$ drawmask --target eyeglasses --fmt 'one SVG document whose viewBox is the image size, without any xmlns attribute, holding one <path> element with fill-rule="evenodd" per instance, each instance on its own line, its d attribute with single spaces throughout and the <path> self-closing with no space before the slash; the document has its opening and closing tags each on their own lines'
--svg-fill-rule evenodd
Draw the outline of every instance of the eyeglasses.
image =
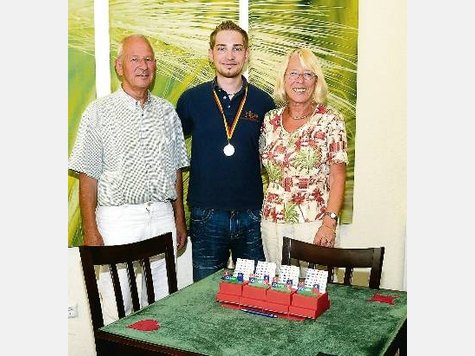
<svg viewBox="0 0 475 356">
<path fill-rule="evenodd" d="M 297 80 L 301 75 L 305 81 L 309 81 L 317 77 L 318 76 L 314 73 L 310 71 L 306 71 L 302 73 L 300 73 L 296 71 L 291 71 L 286 74 L 288 78 L 292 80 Z"/>
</svg>

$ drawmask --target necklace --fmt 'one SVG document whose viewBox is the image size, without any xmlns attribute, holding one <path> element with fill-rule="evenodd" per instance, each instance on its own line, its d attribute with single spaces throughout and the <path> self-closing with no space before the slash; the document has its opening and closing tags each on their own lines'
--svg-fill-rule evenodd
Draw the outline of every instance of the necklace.
<svg viewBox="0 0 475 356">
<path fill-rule="evenodd" d="M 223 108 L 214 89 L 213 92 L 214 99 L 219 110 L 222 116 L 226 133 L 228 143 L 223 149 L 224 154 L 229 157 L 233 155 L 235 151 L 234 146 L 230 142 L 236 127 L 242 111 L 247 98 L 248 87 L 246 84 L 245 93 L 240 103 L 236 114 L 233 120 L 231 127 L 229 127 L 227 121 Z"/>
<path fill-rule="evenodd" d="M 290 113 L 290 110 L 288 106 L 287 105 L 287 109 L 288 115 L 292 118 L 290 119 L 297 120 L 304 120 L 310 117 L 313 113 L 315 109 L 314 110 L 314 106 L 312 103 L 311 108 L 311 112 L 306 115 L 299 116 L 295 116 Z"/>
<path fill-rule="evenodd" d="M 226 92 L 230 100 L 231 98 L 232 100 L 232 96 L 233 98 L 235 94 L 236 95 L 241 89 L 242 87 L 242 83 L 238 90 L 232 93 L 230 93 Z"/>
</svg>

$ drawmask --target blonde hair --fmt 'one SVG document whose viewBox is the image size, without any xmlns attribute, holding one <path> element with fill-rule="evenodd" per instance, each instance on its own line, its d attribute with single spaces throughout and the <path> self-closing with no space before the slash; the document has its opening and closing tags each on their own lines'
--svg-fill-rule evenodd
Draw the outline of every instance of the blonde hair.
<svg viewBox="0 0 475 356">
<path fill-rule="evenodd" d="M 289 62 L 292 56 L 297 55 L 299 58 L 301 65 L 307 69 L 315 73 L 317 77 L 317 81 L 313 95 L 313 100 L 317 103 L 326 104 L 328 95 L 328 87 L 324 77 L 324 75 L 318 59 L 310 49 L 306 48 L 296 48 L 289 51 L 280 66 L 274 89 L 274 96 L 276 101 L 284 103 L 287 101 L 287 96 L 285 92 L 285 76 Z"/>
<path fill-rule="evenodd" d="M 239 33 L 242 35 L 244 48 L 247 49 L 249 41 L 247 32 L 237 24 L 230 20 L 226 21 L 224 21 L 219 24 L 213 31 L 210 35 L 209 43 L 210 49 L 213 49 L 216 41 L 216 37 L 218 33 L 218 32 L 227 30 L 240 32 Z"/>
</svg>

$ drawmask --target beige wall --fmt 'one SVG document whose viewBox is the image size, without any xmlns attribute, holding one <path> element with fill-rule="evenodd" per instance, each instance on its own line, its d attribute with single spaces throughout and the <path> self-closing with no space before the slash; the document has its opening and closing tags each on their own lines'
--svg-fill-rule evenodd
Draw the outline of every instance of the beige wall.
<svg viewBox="0 0 475 356">
<path fill-rule="evenodd" d="M 378 1 L 360 0 L 358 59 L 358 69 L 355 154 L 354 201 L 353 223 L 341 227 L 340 242 L 342 246 L 386 246 L 381 288 L 405 289 L 406 196 L 406 65 L 406 11 L 405 2 L 400 0 Z"/>
<path fill-rule="evenodd" d="M 357 125 L 353 224 L 341 227 L 340 242 L 342 246 L 385 246 L 386 250 L 381 287 L 385 288 L 398 289 L 405 289 L 406 191 L 406 2 L 399 0 L 373 1 L 368 0 L 360 0 L 359 24 Z M 85 291 L 77 248 L 71 248 L 69 252 L 68 289 L 69 303 L 78 303 L 79 316 L 68 320 L 69 345 L 69 356 L 84 356 L 95 355 Z M 191 254 L 189 250 L 180 257 L 177 265 L 179 288 L 191 282 Z"/>
</svg>

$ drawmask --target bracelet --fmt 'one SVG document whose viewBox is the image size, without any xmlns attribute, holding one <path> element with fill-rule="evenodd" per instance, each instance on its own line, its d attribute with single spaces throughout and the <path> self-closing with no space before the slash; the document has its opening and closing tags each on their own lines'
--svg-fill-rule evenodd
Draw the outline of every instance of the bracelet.
<svg viewBox="0 0 475 356">
<path fill-rule="evenodd" d="M 334 233 L 336 234 L 336 228 L 335 230 L 329 226 L 324 224 L 321 225 L 329 229 Z"/>
</svg>

